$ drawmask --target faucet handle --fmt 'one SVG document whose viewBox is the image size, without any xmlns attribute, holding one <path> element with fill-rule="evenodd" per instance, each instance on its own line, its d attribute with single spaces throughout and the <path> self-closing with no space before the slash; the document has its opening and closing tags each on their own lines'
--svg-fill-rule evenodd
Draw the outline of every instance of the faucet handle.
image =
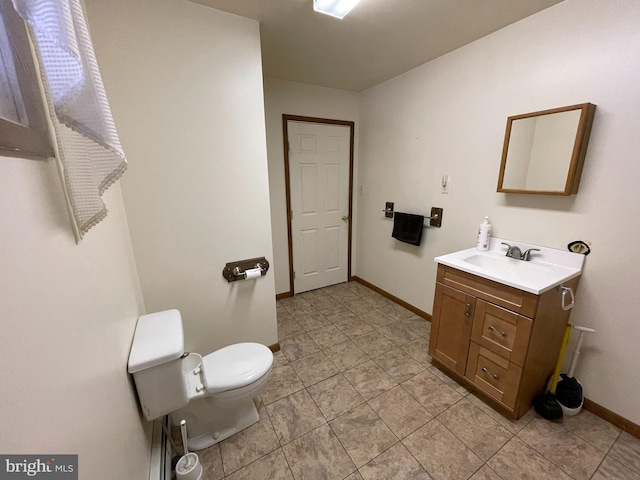
<svg viewBox="0 0 640 480">
<path fill-rule="evenodd" d="M 505 242 L 501 242 L 501 244 L 506 246 L 507 248 L 507 252 L 504 254 L 508 257 L 512 257 L 513 256 L 514 248 L 518 248 Z"/>
<path fill-rule="evenodd" d="M 530 253 L 533 251 L 540 251 L 540 249 L 536 248 L 532 248 L 527 250 L 522 254 L 522 260 L 527 261 L 529 261 L 530 257 Z"/>
</svg>

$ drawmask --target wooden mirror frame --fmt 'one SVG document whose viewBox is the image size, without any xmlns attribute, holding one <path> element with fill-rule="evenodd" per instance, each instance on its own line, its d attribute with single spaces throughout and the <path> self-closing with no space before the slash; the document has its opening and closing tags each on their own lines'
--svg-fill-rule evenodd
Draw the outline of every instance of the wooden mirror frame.
<svg viewBox="0 0 640 480">
<path fill-rule="evenodd" d="M 497 189 L 497 192 L 508 193 L 530 194 L 561 195 L 566 196 L 577 193 L 586 153 L 596 106 L 590 103 L 584 103 L 575 105 L 541 111 L 508 117 Z M 513 123 L 516 120 L 570 111 L 581 110 L 580 117 L 573 149 L 568 169 L 564 190 L 537 190 L 504 188 L 503 185 L 509 145 Z"/>
</svg>

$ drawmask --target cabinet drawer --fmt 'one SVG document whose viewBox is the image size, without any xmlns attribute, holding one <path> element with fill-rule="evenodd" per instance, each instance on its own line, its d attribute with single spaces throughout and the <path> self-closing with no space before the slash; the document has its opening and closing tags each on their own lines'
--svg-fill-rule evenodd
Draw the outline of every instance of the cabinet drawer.
<svg viewBox="0 0 640 480">
<path fill-rule="evenodd" d="M 531 319 L 494 305 L 483 300 L 477 299 L 472 334 L 472 341 L 489 350 L 518 365 L 523 366 L 526 356 L 533 323 Z"/>
<path fill-rule="evenodd" d="M 534 318 L 538 303 L 538 296 L 506 285 L 458 270 L 454 268 L 439 264 L 437 272 L 437 281 L 444 284 L 508 309 L 528 317 Z"/>
<path fill-rule="evenodd" d="M 474 342 L 471 342 L 466 373 L 466 378 L 472 382 L 482 391 L 500 402 L 509 408 L 513 410 L 515 407 L 518 389 L 522 372 L 522 368 Z"/>
</svg>

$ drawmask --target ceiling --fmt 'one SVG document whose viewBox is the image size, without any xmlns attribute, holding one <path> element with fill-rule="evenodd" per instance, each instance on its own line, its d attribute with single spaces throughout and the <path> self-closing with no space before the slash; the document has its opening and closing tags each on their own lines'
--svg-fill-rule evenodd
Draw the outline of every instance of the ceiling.
<svg viewBox="0 0 640 480">
<path fill-rule="evenodd" d="M 191 0 L 197 3 L 260 21 L 264 76 L 358 92 L 380 83 L 489 34 L 530 15 L 558 3 L 563 0 L 363 0 L 342 20 L 313 12 L 313 0 Z"/>
</svg>

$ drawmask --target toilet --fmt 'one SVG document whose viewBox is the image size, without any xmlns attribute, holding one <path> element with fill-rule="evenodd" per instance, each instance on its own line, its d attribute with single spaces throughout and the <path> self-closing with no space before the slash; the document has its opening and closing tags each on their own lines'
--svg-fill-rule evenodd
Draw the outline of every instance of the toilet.
<svg viewBox="0 0 640 480">
<path fill-rule="evenodd" d="M 180 312 L 174 309 L 140 316 L 137 323 L 128 363 L 128 370 L 133 376 L 143 413 L 146 419 L 150 421 L 168 414 L 173 424 L 178 426 L 182 419 L 187 421 L 189 436 L 188 448 L 192 450 L 201 450 L 221 441 L 257 422 L 259 417 L 254 400 L 264 387 L 269 377 L 273 361 L 273 354 L 269 348 L 261 344 L 248 342 L 230 345 L 204 356 L 194 353 L 184 353 L 183 327 Z"/>
</svg>

